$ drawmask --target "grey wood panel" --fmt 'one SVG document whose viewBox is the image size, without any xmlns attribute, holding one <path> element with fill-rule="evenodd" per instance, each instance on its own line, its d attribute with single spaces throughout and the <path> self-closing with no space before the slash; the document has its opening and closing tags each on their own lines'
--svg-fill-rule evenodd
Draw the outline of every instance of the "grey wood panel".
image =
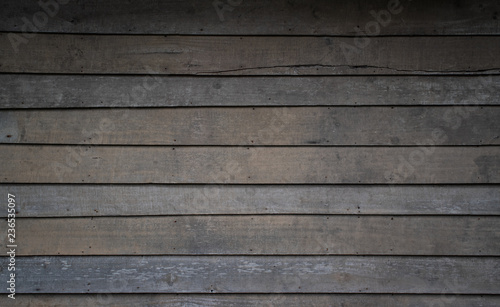
<svg viewBox="0 0 500 307">
<path fill-rule="evenodd" d="M 390 5 L 392 14 L 383 17 L 380 33 L 386 35 L 431 35 L 500 34 L 497 13 L 500 9 L 498 2 L 490 0 L 480 2 L 469 0 L 458 3 L 442 1 L 412 1 L 408 0 L 394 1 L 383 0 L 373 1 L 331 1 L 323 0 L 275 1 L 269 2 L 262 0 L 228 1 L 150 1 L 133 2 L 92 0 L 83 2 L 71 1 L 57 1 L 64 4 L 49 8 L 51 15 L 46 22 L 40 19 L 38 28 L 25 30 L 48 32 L 90 33 L 185 34 L 231 34 L 298 35 L 360 35 L 354 28 L 359 27 L 364 31 L 366 25 L 377 20 L 373 14 L 382 10 L 387 12 Z M 5 4 L 0 15 L 0 31 L 23 31 L 24 18 L 32 22 L 36 13 L 43 10 L 36 2 L 24 0 Z M 218 2 L 219 10 L 214 7 Z"/>
<path fill-rule="evenodd" d="M 500 215 L 500 188 L 496 185 L 444 185 L 404 186 L 300 185 L 116 185 L 47 185 L 1 184 L 0 195 L 14 194 L 19 200 L 16 208 L 18 217 L 119 216 L 144 215 L 267 214 L 334 214 L 437 215 Z M 7 217 L 7 211 L 0 211 L 0 217 Z"/>
<path fill-rule="evenodd" d="M 76 35 L 42 34 L 35 35 L 22 49 L 15 51 L 9 42 L 8 34 L 2 33 L 0 37 L 0 72 L 100 74 L 172 74 L 195 75 L 310 75 L 377 74 L 455 74 L 496 73 L 500 72 L 500 58 L 496 56 L 500 51 L 500 36 L 436 37 L 373 37 L 365 47 L 354 51 L 345 47 L 352 43 L 353 38 L 327 37 L 269 37 L 255 36 L 247 37 L 225 36 L 141 36 L 119 35 Z"/>
<path fill-rule="evenodd" d="M 440 294 L 444 293 L 483 294 L 500 294 L 500 273 L 499 258 L 483 257 L 426 257 L 344 256 L 279 256 L 216 256 L 74 256 L 68 257 L 19 257 L 16 261 L 17 293 L 221 293 L 284 293 L 288 292 L 309 293 L 411 293 Z M 0 273 L 1 280 L 6 280 L 7 269 Z M 2 262 L 7 262 L 6 257 L 2 257 Z M 6 286 L 0 292 L 6 293 Z"/>
<path fill-rule="evenodd" d="M 252 215 L 248 216 L 190 216 L 55 218 L 16 219 L 16 236 L 20 243 L 15 254 L 20 256 L 41 255 L 246 255 L 368 255 L 493 256 L 500 256 L 500 217 L 468 217 L 430 216 L 424 217 L 408 216 L 357 216 L 277 215 L 271 216 Z M 7 220 L 0 220 L 0 229 L 7 233 Z M 7 238 L 2 238 L 2 245 L 8 245 Z"/>
<path fill-rule="evenodd" d="M 57 144 L 159 145 L 307 145 L 311 146 L 328 145 L 500 145 L 500 107 L 475 107 L 300 107 L 286 108 L 282 107 L 196 108 L 186 108 L 112 109 L 0 111 L 0 132 L 0 143 Z"/>
<path fill-rule="evenodd" d="M 491 75 L 485 76 L 396 76 L 270 77 L 212 77 L 135 76 L 59 75 L 0 74 L 0 108 L 23 108 L 142 107 L 209 106 L 270 106 L 337 105 L 461 105 L 498 105 L 500 101 L 500 76 Z"/>
<path fill-rule="evenodd" d="M 0 160 L 10 162 L 0 164 L 0 182 L 7 183 L 198 183 L 280 184 L 305 183 L 311 184 L 330 183 L 380 183 L 387 184 L 410 183 L 414 184 L 423 183 L 441 184 L 450 183 L 500 183 L 500 146 L 476 147 L 293 147 L 178 147 L 108 146 L 68 146 L 0 145 Z"/>
<path fill-rule="evenodd" d="M 485 307 L 497 307 L 500 303 L 500 296 L 494 295 L 461 295 L 457 294 L 453 295 L 438 294 L 430 295 L 395 294 L 82 294 L 54 294 L 23 294 L 15 300 L 8 299 L 6 295 L 0 296 L 0 304 L 15 306 L 61 307 L 66 306 L 134 306 L 138 307 L 171 306 L 179 307 L 188 306 L 192 307 L 203 306 L 242 306 L 246 307 L 255 306 L 290 306 L 297 307 L 310 306 L 314 307 L 323 306 L 358 306 L 368 307 L 391 306 L 435 306 L 468 307 L 472 306 Z"/>
</svg>

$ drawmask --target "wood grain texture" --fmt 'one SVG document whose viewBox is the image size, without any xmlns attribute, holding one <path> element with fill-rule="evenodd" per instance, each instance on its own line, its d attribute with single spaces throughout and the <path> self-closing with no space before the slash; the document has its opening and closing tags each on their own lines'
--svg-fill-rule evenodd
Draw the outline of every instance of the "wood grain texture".
<svg viewBox="0 0 500 307">
<path fill-rule="evenodd" d="M 6 295 L 0 296 L 0 304 L 15 306 L 59 307 L 72 306 L 100 306 L 119 307 L 123 306 L 146 307 L 171 306 L 178 307 L 188 306 L 192 307 L 219 306 L 241 306 L 245 307 L 258 306 L 288 306 L 297 307 L 310 306 L 314 307 L 325 306 L 368 307 L 391 306 L 439 306 L 462 307 L 478 306 L 483 307 L 497 307 L 500 303 L 500 296 L 494 295 L 447 295 L 443 294 L 425 295 L 397 294 L 73 294 L 60 294 L 56 295 L 46 294 L 23 294 L 14 300 L 8 299 Z"/>
<path fill-rule="evenodd" d="M 500 145 L 500 107 L 475 107 L 317 107 L 271 108 L 267 107 L 225 108 L 176 108 L 124 109 L 120 110 L 108 109 L 15 111 L 0 111 L 0 132 L 0 143 L 55 144 L 85 145 L 90 144 L 123 145 L 280 145 L 288 146 L 293 145 L 447 145 Z"/>
<path fill-rule="evenodd" d="M 23 108 L 142 107 L 215 106 L 306 106 L 365 105 L 369 106 L 386 105 L 498 105 L 500 101 L 500 76 L 491 75 L 485 76 L 407 76 L 403 77 L 388 76 L 278 77 L 208 77 L 136 76 L 58 75 L 0 74 L 0 108 Z"/>
<path fill-rule="evenodd" d="M 43 257 L 19 257 L 16 262 L 17 289 L 18 293 L 292 293 L 361 293 L 490 294 L 500 294 L 500 269 L 497 257 L 436 257 L 334 256 L 305 256 L 301 257 L 287 256 L 225 256 L 74 256 L 68 257 L 47 256 Z M 1 280 L 6 280 L 6 269 L 0 273 Z M 0 291 L 6 294 L 5 286 Z M 2 257 L 2 262 L 6 262 L 6 257 Z"/>
<path fill-rule="evenodd" d="M 377 186 L 365 185 L 359 186 L 343 185 L 158 185 L 47 185 L 1 184 L 0 195 L 14 194 L 21 200 L 17 205 L 17 217 L 76 217 L 80 216 L 181 215 L 234 214 L 331 214 L 354 215 L 374 214 L 399 215 L 500 215 L 500 190 L 497 185 L 472 185 Z M 7 210 L 1 210 L 0 217 L 7 217 Z"/>
<path fill-rule="evenodd" d="M 37 34 L 17 51 L 10 45 L 8 33 L 0 33 L 0 73 L 41 73 L 108 74 L 223 75 L 305 75 L 384 74 L 410 75 L 415 74 L 491 74 L 500 72 L 500 58 L 496 56 L 500 51 L 500 36 L 436 37 L 374 37 L 362 48 L 353 47 L 354 38 L 327 37 L 270 37 L 254 36 L 248 37 L 226 36 L 157 36 Z"/>
<path fill-rule="evenodd" d="M 410 183 L 415 184 L 478 183 L 500 183 L 500 147 L 495 146 L 479 147 L 288 147 L 162 147 L 122 146 L 68 146 L 0 145 L 0 160 L 10 162 L 0 164 L 1 182 L 6 183 L 188 183 L 290 184 L 351 183 L 389 184 Z"/>
<path fill-rule="evenodd" d="M 84 3 L 74 1 L 58 6 L 57 10 L 50 8 L 53 16 L 33 31 L 77 33 L 166 34 L 206 34 L 321 35 L 357 35 L 356 27 L 360 27 L 364 31 L 366 24 L 376 20 L 370 11 L 388 10 L 389 0 L 336 1 L 319 0 L 309 1 L 301 0 L 292 2 L 283 0 L 270 2 L 262 0 L 228 1 L 220 1 L 218 14 L 213 1 L 150 1 L 132 2 L 91 0 Z M 386 35 L 433 35 L 500 34 L 497 13 L 500 9 L 498 2 L 490 0 L 480 2 L 469 0 L 458 3 L 437 1 L 417 1 L 401 0 L 388 21 L 383 22 L 380 33 Z M 0 15 L 0 31 L 23 31 L 23 17 L 33 21 L 33 15 L 42 10 L 36 1 L 23 0 L 5 4 Z"/>
<path fill-rule="evenodd" d="M 369 255 L 500 256 L 500 217 L 459 217 L 355 216 L 278 215 L 272 216 L 250 215 L 246 216 L 173 216 L 151 217 L 49 218 L 16 219 L 16 235 L 23 243 L 17 247 L 16 256 L 44 255 L 249 255 Z M 0 229 L 7 234 L 7 221 L 0 219 Z M 8 245 L 7 238 L 2 238 L 2 245 Z M 6 253 L 10 248 L 3 248 Z"/>
</svg>

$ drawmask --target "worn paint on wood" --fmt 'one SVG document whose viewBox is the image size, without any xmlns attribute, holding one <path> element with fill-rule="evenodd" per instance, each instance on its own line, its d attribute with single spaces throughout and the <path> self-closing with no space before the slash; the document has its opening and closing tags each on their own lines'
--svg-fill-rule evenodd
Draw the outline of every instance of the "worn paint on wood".
<svg viewBox="0 0 500 307">
<path fill-rule="evenodd" d="M 249 37 L 223 36 L 154 36 L 37 34 L 21 49 L 16 51 L 11 48 L 6 32 L 0 35 L 0 73 L 23 73 L 127 74 L 236 75 L 334 75 L 357 74 L 400 74 L 404 75 L 419 74 L 490 74 L 500 72 L 500 58 L 496 56 L 500 51 L 500 36 L 438 37 L 373 37 L 370 44 L 356 51 L 345 51 L 344 45 L 352 42 L 352 38 L 328 37 L 273 37 L 253 36 Z"/>
<path fill-rule="evenodd" d="M 74 256 L 68 257 L 46 256 L 44 257 L 18 257 L 16 271 L 18 278 L 17 289 L 18 293 L 363 293 L 482 294 L 500 294 L 500 268 L 496 257 L 447 257 L 323 256 L 305 256 L 301 257 L 289 256 L 203 256 Z M 0 280 L 6 280 L 7 270 L 0 272 Z M 2 262 L 7 262 L 6 257 L 2 257 Z M 6 293 L 6 286 L 0 292 Z"/>
<path fill-rule="evenodd" d="M 459 217 L 355 216 L 279 215 L 271 216 L 252 215 L 248 216 L 183 216 L 137 217 L 54 218 L 18 219 L 16 235 L 24 242 L 18 246 L 16 255 L 29 255 L 164 255 L 322 255 L 421 255 L 500 256 L 500 217 Z M 0 228 L 7 234 L 7 221 L 0 220 Z M 5 238 L 3 244 L 8 244 Z"/>
</svg>

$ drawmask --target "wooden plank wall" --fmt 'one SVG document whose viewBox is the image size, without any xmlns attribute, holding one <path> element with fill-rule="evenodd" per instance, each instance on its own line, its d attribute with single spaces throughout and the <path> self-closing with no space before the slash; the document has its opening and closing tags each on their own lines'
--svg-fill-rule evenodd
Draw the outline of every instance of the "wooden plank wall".
<svg viewBox="0 0 500 307">
<path fill-rule="evenodd" d="M 16 1 L 4 2 L 0 14 L 0 196 L 5 204 L 9 192 L 17 199 L 16 301 L 8 300 L 6 287 L 1 288 L 0 305 L 21 306 L 500 306 L 500 29 L 498 1 L 323 0 L 107 1 Z M 0 210 L 3 253 L 7 252 L 7 207 Z M 8 257 L 1 256 L 0 281 L 6 282 Z"/>
</svg>

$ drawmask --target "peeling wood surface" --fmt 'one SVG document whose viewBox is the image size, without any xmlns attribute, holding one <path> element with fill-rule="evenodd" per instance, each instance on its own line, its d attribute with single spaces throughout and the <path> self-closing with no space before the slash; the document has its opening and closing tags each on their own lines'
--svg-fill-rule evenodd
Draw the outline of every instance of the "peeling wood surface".
<svg viewBox="0 0 500 307">
<path fill-rule="evenodd" d="M 500 256 L 500 217 L 457 217 L 355 216 L 319 216 L 315 215 L 273 216 L 250 215 L 246 216 L 183 216 L 137 217 L 55 218 L 18 219 L 16 235 L 22 239 L 23 244 L 18 246 L 17 255 L 202 255 L 369 255 Z M 0 220 L 0 228 L 7 234 L 7 221 Z M 1 244 L 8 245 L 6 237 Z"/>
<path fill-rule="evenodd" d="M 37 34 L 17 51 L 12 48 L 7 33 L 0 33 L 0 73 L 69 73 L 80 74 L 219 75 L 301 75 L 394 74 L 408 75 L 417 74 L 491 74 L 500 72 L 500 58 L 496 56 L 500 51 L 500 36 L 432 37 L 423 36 L 411 37 L 372 37 L 366 47 L 353 51 L 344 46 L 353 43 L 353 38 L 327 37 L 274 37 L 252 36 L 248 37 L 226 36 L 158 36 Z"/>
<path fill-rule="evenodd" d="M 83 2 L 73 1 L 59 6 L 49 21 L 36 31 L 44 32 L 85 33 L 162 34 L 273 35 L 359 35 L 358 27 L 365 32 L 365 25 L 376 20 L 373 15 L 383 10 L 391 13 L 389 17 L 382 16 L 383 24 L 380 28 L 380 35 L 441 35 L 500 34 L 500 28 L 497 20 L 500 4 L 495 0 L 449 2 L 443 1 L 419 1 L 401 0 L 394 7 L 389 0 L 370 1 L 366 0 L 350 1 L 312 0 L 286 1 L 282 0 L 269 2 L 262 0 L 228 1 L 157 1 L 125 2 L 116 0 L 106 1 L 91 0 Z M 23 17 L 29 19 L 41 9 L 37 2 L 23 0 L 4 4 L 0 16 L 0 31 L 23 31 Z M 215 10 L 214 3 L 218 5 L 219 9 Z"/>
<path fill-rule="evenodd" d="M 55 257 L 21 257 L 17 259 L 18 293 L 293 293 L 401 293 L 424 294 L 500 294 L 500 269 L 497 258 L 487 257 L 413 257 L 410 262 L 408 257 L 363 256 L 283 256 L 279 257 L 265 256 L 90 256 Z M 1 280 L 7 280 L 6 269 L 0 273 Z M 0 291 L 6 294 L 5 286 Z"/>
<path fill-rule="evenodd" d="M 59 75 L 5 74 L 0 74 L 0 108 L 56 108 L 149 107 L 244 106 L 354 106 L 361 105 L 370 106 L 385 105 L 389 106 L 432 105 L 498 105 L 500 101 L 500 76 L 493 75 L 483 76 L 339 76 L 326 77 L 322 76 L 310 77 L 277 76 L 269 77 L 215 77 L 167 76 Z"/>
<path fill-rule="evenodd" d="M 66 217 L 99 216 L 132 216 L 177 215 L 243 214 L 291 214 L 394 215 L 500 215 L 500 189 L 495 185 L 396 185 L 388 186 L 366 185 L 361 186 L 345 185 L 181 185 L 70 185 L 62 184 L 52 185 L 0 184 L 0 195 L 11 193 L 21 198 L 17 206 L 17 217 Z M 0 217 L 7 217 L 7 211 L 0 211 Z"/>
<path fill-rule="evenodd" d="M 0 111 L 0 119 L 7 119 L 0 124 L 0 143 L 59 144 L 155 145 L 242 145 L 246 146 L 261 145 L 285 146 L 302 145 L 314 146 L 323 145 L 431 145 L 500 145 L 500 107 L 335 107 L 257 108 L 253 107 L 239 108 L 186 108 L 164 109 L 129 109 L 117 110 L 113 109 Z"/>
<path fill-rule="evenodd" d="M 406 183 L 419 184 L 500 183 L 500 146 L 474 147 L 270 147 L 182 147 L 102 146 L 70 146 L 0 145 L 0 160 L 9 162 L 0 165 L 0 182 L 5 183 L 219 183 L 256 184 L 325 184 L 329 183 L 356 184 L 397 184 Z"/>
</svg>

